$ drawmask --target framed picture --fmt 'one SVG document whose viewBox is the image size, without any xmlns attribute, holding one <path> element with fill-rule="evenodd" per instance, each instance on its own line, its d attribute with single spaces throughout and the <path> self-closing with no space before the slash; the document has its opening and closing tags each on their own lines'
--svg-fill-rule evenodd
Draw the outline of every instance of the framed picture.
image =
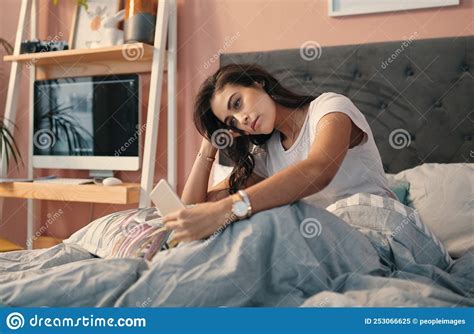
<svg viewBox="0 0 474 334">
<path fill-rule="evenodd" d="M 328 0 L 328 16 L 340 16 L 362 14 L 374 13 L 392 11 L 438 7 L 457 5 L 459 5 L 460 0 L 386 0 L 382 1 L 378 0 Z"/>
<path fill-rule="evenodd" d="M 110 41 L 110 36 L 111 32 L 110 23 L 117 18 L 117 15 L 120 8 L 120 0 L 88 0 L 87 5 L 87 10 L 83 5 L 78 5 L 74 14 L 70 37 L 69 41 L 70 49 L 93 48 L 112 44 Z M 117 30 L 117 24 L 114 24 L 114 30 Z"/>
</svg>

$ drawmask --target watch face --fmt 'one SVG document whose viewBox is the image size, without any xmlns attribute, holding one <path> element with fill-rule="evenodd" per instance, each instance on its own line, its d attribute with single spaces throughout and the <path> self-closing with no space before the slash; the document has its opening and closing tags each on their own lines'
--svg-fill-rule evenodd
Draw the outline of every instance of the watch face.
<svg viewBox="0 0 474 334">
<path fill-rule="evenodd" d="M 246 216 L 248 211 L 248 207 L 246 203 L 242 201 L 239 201 L 234 203 L 233 210 L 234 214 L 235 214 L 240 217 L 242 217 Z"/>
</svg>

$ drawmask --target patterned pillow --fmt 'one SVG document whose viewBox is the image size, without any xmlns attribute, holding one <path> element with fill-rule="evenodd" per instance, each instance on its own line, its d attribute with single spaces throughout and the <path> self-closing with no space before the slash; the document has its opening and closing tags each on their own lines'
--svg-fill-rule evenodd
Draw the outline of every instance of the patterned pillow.
<svg viewBox="0 0 474 334">
<path fill-rule="evenodd" d="M 161 216 L 156 208 L 140 208 L 116 212 L 97 219 L 75 233 L 62 242 L 80 246 L 98 257 L 105 258 L 142 257 L 150 261 L 157 251 L 169 248 L 168 242 L 171 232 L 165 228 L 161 221 Z"/>
<path fill-rule="evenodd" d="M 412 208 L 404 205 L 398 201 L 388 197 L 382 197 L 377 195 L 364 193 L 358 193 L 340 200 L 332 204 L 325 209 L 331 212 L 362 232 L 371 234 L 373 230 L 384 237 L 379 241 L 379 246 L 392 246 L 392 242 L 401 244 L 408 248 L 416 262 L 422 264 L 433 264 L 444 270 L 448 270 L 454 263 L 444 245 L 420 218 L 418 212 Z M 393 250 L 392 255 L 396 257 L 408 255 Z"/>
</svg>

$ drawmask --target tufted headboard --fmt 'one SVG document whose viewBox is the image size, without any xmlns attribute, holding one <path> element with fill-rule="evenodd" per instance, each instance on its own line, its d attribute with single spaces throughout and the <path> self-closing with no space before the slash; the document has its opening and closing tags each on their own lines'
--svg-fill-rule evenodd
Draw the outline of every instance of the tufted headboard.
<svg viewBox="0 0 474 334">
<path fill-rule="evenodd" d="M 474 97 L 473 62 L 474 36 L 465 37 L 399 41 L 357 45 L 351 45 L 305 49 L 296 49 L 243 53 L 220 54 L 220 66 L 232 63 L 256 63 L 267 69 L 288 88 L 297 92 L 316 95 L 330 90 L 348 96 L 366 117 L 372 129 L 386 172 L 395 173 L 428 162 L 474 162 L 473 132 L 474 126 Z M 230 165 L 221 153 L 220 164 Z"/>
</svg>

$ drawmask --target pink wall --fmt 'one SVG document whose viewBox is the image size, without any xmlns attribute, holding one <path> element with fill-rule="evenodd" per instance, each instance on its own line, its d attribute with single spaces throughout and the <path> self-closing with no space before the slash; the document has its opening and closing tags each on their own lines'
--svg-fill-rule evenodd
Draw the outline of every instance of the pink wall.
<svg viewBox="0 0 474 334">
<path fill-rule="evenodd" d="M 178 187 L 181 192 L 199 146 L 200 140 L 192 122 L 192 108 L 193 98 L 201 82 L 218 68 L 218 63 L 209 61 L 220 51 L 234 52 L 259 51 L 300 47 L 305 41 L 313 40 L 324 46 L 365 43 L 396 40 L 402 40 L 415 33 L 418 39 L 453 36 L 473 35 L 473 0 L 461 0 L 460 6 L 334 18 L 327 17 L 327 0 L 178 0 L 178 81 L 178 105 L 179 137 L 178 141 L 179 175 Z M 92 205 L 84 203 L 36 202 L 36 231 L 52 215 L 62 212 L 59 218 L 49 225 L 47 234 L 64 238 L 93 219 L 114 211 L 127 209 L 127 206 Z M 49 0 L 39 0 L 40 20 L 39 36 L 44 39 L 49 35 L 53 36 L 60 31 L 68 37 L 73 8 L 72 0 L 62 0 L 59 6 L 52 6 Z M 25 243 L 26 200 L 6 199 L 4 212 L 0 222 L 0 234 L 20 243 Z M 13 41 L 16 29 L 20 0 L 1 0 L 0 5 L 0 36 Z M 166 175 L 166 117 L 161 119 L 155 176 L 156 181 Z M 22 88 L 17 124 L 20 130 L 16 136 L 22 149 L 26 149 L 26 135 L 23 130 L 27 124 L 24 115 L 27 108 L 26 73 Z M 56 173 L 65 176 L 86 177 L 86 173 L 82 171 L 37 170 L 38 175 Z M 136 172 L 117 173 L 125 181 L 138 182 L 140 174 Z M 0 115 L 5 105 L 6 79 L 0 82 Z M 25 170 L 11 170 L 9 177 L 24 176 Z M 148 87 L 149 74 L 142 77 L 145 93 Z M 0 63 L 5 73 L 9 74 L 9 64 Z M 147 94 L 144 94 L 143 111 L 146 111 Z M 164 91 L 162 107 L 166 105 L 166 89 Z"/>
</svg>

